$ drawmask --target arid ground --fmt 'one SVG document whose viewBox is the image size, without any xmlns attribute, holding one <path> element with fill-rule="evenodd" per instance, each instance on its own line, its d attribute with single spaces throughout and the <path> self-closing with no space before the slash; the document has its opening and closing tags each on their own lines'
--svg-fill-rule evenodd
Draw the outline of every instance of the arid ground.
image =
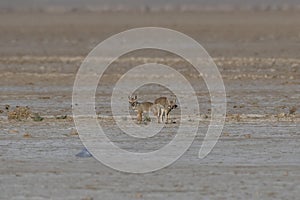
<svg viewBox="0 0 300 200">
<path fill-rule="evenodd" d="M 256 12 L 249 11 L 239 12 L 221 12 L 164 13 L 114 12 L 98 13 L 73 11 L 68 13 L 16 12 L 0 13 L 0 183 L 0 199 L 246 199 L 298 199 L 300 195 L 300 25 L 300 13 L 284 11 Z M 159 134 L 152 142 L 136 141 L 124 136 L 116 126 L 110 114 L 110 95 L 115 83 L 125 71 L 139 64 L 147 62 L 159 62 L 172 66 L 184 75 L 194 85 L 200 106 L 200 123 L 197 137 L 187 152 L 172 165 L 156 172 L 144 174 L 131 174 L 119 172 L 109 168 L 93 158 L 79 158 L 75 156 L 83 147 L 75 128 L 72 116 L 72 89 L 76 73 L 85 56 L 100 42 L 112 35 L 131 28 L 154 26 L 170 28 L 185 33 L 201 43 L 214 60 L 223 78 L 227 95 L 227 118 L 222 135 L 211 153 L 205 159 L 198 159 L 197 155 L 209 123 L 210 115 L 210 98 L 205 84 L 186 63 L 165 52 L 150 51 L 130 53 L 115 62 L 100 81 L 96 96 L 96 110 L 99 115 L 99 121 L 111 139 L 124 149 L 137 151 L 141 148 L 153 150 L 169 142 L 179 123 L 167 124 L 165 130 L 166 134 Z M 142 100 L 153 100 L 158 96 L 171 94 L 161 87 L 146 87 L 142 90 L 137 91 Z M 28 106 L 31 112 L 43 117 L 42 122 L 39 117 L 15 119 L 8 119 L 8 115 L 17 106 Z M 179 110 L 173 110 L 173 121 L 178 122 Z"/>
</svg>

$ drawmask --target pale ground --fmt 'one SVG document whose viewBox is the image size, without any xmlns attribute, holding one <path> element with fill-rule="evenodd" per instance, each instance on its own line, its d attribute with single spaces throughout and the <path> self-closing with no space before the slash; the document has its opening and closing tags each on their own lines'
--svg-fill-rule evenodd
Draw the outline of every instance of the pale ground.
<svg viewBox="0 0 300 200">
<path fill-rule="evenodd" d="M 0 116 L 0 199 L 297 199 L 300 195 L 300 118 L 299 114 L 300 84 L 300 59 L 299 54 L 300 30 L 299 13 L 192 13 L 179 16 L 171 13 L 167 14 L 146 15 L 111 13 L 101 14 L 79 13 L 53 15 L 49 14 L 28 14 L 24 13 L 0 14 L 0 110 L 4 111 Z M 210 105 L 208 92 L 203 81 L 195 78 L 193 69 L 181 61 L 175 61 L 167 55 L 160 52 L 144 52 L 116 62 L 100 82 L 97 94 L 96 110 L 101 116 L 109 116 L 110 95 L 113 84 L 122 74 L 131 67 L 144 62 L 143 56 L 150 62 L 162 57 L 164 63 L 172 66 L 186 76 L 189 81 L 195 85 L 201 112 L 200 124 L 197 137 L 187 152 L 171 166 L 156 172 L 140 175 L 123 173 L 110 169 L 93 158 L 80 158 L 74 157 L 83 147 L 78 135 L 70 135 L 75 125 L 71 117 L 71 103 L 72 87 L 76 72 L 86 54 L 100 41 L 113 34 L 126 29 L 141 26 L 163 26 L 181 31 L 193 37 L 201 43 L 213 57 L 223 77 L 226 89 L 228 102 L 226 123 L 221 137 L 211 153 L 201 161 L 197 156 L 204 134 L 207 129 Z M 151 142 L 137 141 L 123 135 L 108 117 L 98 119 L 108 132 L 110 138 L 120 146 L 131 151 L 155 149 L 170 141 L 179 123 L 166 125 L 165 134 L 159 134 Z M 35 122 L 31 120 L 17 121 L 7 119 L 5 108 L 6 103 L 12 106 L 29 106 L 33 112 L 37 112 L 46 119 L 40 122 Z M 168 95 L 167 91 L 157 87 L 150 87 L 146 92 L 139 91 L 142 100 L 153 100 L 160 95 Z M 68 115 L 68 119 L 53 119 L 59 115 Z M 289 112 L 295 106 L 296 112 L 289 116 Z M 178 123 L 178 109 L 173 115 Z"/>
</svg>

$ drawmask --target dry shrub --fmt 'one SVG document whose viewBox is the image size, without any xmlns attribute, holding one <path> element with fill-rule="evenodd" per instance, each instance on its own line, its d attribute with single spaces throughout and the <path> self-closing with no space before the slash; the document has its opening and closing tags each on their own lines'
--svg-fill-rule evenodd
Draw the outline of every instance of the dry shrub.
<svg viewBox="0 0 300 200">
<path fill-rule="evenodd" d="M 31 113 L 30 108 L 26 106 L 27 107 L 20 106 L 16 106 L 16 108 L 14 110 L 10 111 L 7 113 L 9 121 L 10 120 L 14 119 L 17 120 L 23 120 L 29 118 Z"/>
</svg>

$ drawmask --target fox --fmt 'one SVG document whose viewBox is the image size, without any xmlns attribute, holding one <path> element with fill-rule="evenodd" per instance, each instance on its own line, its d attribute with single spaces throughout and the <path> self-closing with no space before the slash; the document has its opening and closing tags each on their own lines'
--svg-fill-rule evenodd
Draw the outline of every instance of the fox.
<svg viewBox="0 0 300 200">
<path fill-rule="evenodd" d="M 129 96 L 128 95 L 128 99 L 130 106 L 131 104 L 131 108 L 137 112 L 137 119 L 138 123 L 142 123 L 143 113 L 145 113 L 149 114 L 149 112 L 151 109 L 153 105 L 153 103 L 151 102 L 138 102 L 137 97 L 137 95 L 133 96 L 135 97 Z"/>
<path fill-rule="evenodd" d="M 171 111 L 172 110 L 178 107 L 178 105 L 176 103 L 176 98 L 173 102 L 173 100 L 168 100 L 168 98 L 166 97 L 161 97 L 157 98 L 154 102 L 155 106 L 156 105 L 158 104 L 162 106 L 161 109 L 160 113 L 159 111 L 159 116 L 160 116 L 163 123 L 164 119 L 165 118 L 166 118 L 165 121 L 166 125 L 169 121 L 169 117 L 170 119 L 169 115 Z"/>
<path fill-rule="evenodd" d="M 156 99 L 154 103 L 150 102 L 138 102 L 137 97 L 137 95 L 133 96 L 128 96 L 128 100 L 130 105 L 131 105 L 131 108 L 137 112 L 137 119 L 138 123 L 142 122 L 143 113 L 147 113 L 149 115 L 150 110 L 157 118 L 157 123 L 163 122 L 168 123 L 169 119 L 169 114 L 173 109 L 178 107 L 176 103 L 176 98 L 174 101 L 166 99 L 168 98 L 166 97 L 161 97 Z"/>
</svg>

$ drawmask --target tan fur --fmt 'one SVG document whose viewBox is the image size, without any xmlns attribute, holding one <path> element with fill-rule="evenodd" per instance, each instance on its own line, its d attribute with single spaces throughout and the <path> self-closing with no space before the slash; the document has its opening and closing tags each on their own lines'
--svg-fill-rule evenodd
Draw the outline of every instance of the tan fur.
<svg viewBox="0 0 300 200">
<path fill-rule="evenodd" d="M 136 111 L 137 113 L 137 120 L 140 124 L 142 122 L 143 114 L 143 113 L 147 113 L 149 116 L 149 112 L 152 111 L 155 116 L 157 117 L 157 121 L 158 123 L 163 122 L 168 123 L 169 121 L 169 114 L 171 110 L 177 107 L 176 102 L 176 100 L 172 101 L 173 100 L 168 100 L 167 97 L 162 97 L 158 98 L 153 102 L 155 103 L 147 102 L 138 102 L 136 94 L 133 98 L 133 96 L 128 96 L 129 104 L 131 105 L 132 109 Z"/>
<path fill-rule="evenodd" d="M 153 103 L 149 102 L 141 102 L 141 103 L 137 101 L 137 96 L 134 97 L 130 96 L 128 97 L 129 101 L 130 106 L 131 104 L 132 109 L 136 111 L 137 113 L 137 120 L 140 124 L 142 122 L 143 114 L 143 113 L 147 113 L 149 116 L 149 112 L 151 108 L 153 105 Z"/>
<path fill-rule="evenodd" d="M 151 110 L 156 117 L 157 117 L 157 121 L 158 123 L 163 122 L 164 108 L 162 105 L 158 104 L 154 104 L 151 108 Z"/>
<path fill-rule="evenodd" d="M 176 108 L 177 107 L 176 102 L 176 98 L 174 101 L 166 99 L 168 98 L 166 97 L 161 97 L 157 98 L 154 102 L 155 105 L 158 104 L 164 107 L 160 108 L 162 109 L 160 113 L 161 113 L 161 118 L 163 122 L 164 118 L 165 116 L 166 118 L 166 122 L 164 123 L 168 123 L 169 121 L 169 115 L 172 109 Z"/>
</svg>

